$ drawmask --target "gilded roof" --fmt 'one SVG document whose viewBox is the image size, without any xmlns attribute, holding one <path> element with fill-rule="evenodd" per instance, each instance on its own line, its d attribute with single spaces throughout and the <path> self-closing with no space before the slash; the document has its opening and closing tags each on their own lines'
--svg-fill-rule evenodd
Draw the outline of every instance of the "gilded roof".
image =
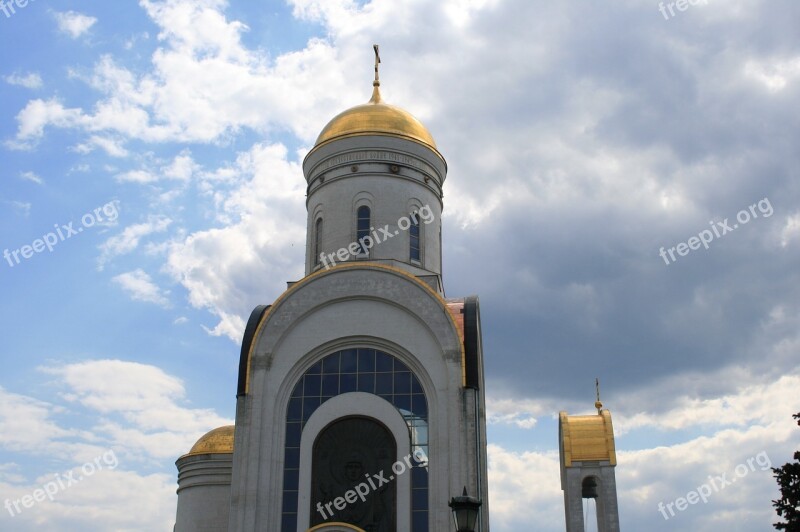
<svg viewBox="0 0 800 532">
<path fill-rule="evenodd" d="M 465 302 L 463 298 L 459 298 L 455 299 L 446 299 L 446 306 L 456 326 L 456 327 L 463 344 L 464 332 L 464 317 L 463 310 Z"/>
<path fill-rule="evenodd" d="M 356 106 L 346 110 L 334 117 L 322 130 L 316 141 L 315 146 L 340 138 L 362 135 L 384 135 L 400 137 L 416 141 L 436 150 L 436 144 L 431 134 L 421 122 L 405 110 L 385 103 L 381 98 L 379 87 L 375 85 L 372 97 L 368 103 Z"/>
<path fill-rule="evenodd" d="M 229 425 L 214 429 L 202 436 L 194 445 L 186 456 L 200 454 L 228 454 L 233 453 L 234 445 L 234 425 Z"/>
<path fill-rule="evenodd" d="M 608 461 L 612 465 L 616 465 L 616 456 L 613 429 L 610 412 L 603 409 L 600 413 L 593 415 L 570 416 L 565 412 L 560 412 L 560 428 L 559 432 L 561 440 L 560 445 L 562 452 L 562 460 L 565 466 L 569 467 L 573 461 L 581 462 L 586 461 Z"/>
</svg>

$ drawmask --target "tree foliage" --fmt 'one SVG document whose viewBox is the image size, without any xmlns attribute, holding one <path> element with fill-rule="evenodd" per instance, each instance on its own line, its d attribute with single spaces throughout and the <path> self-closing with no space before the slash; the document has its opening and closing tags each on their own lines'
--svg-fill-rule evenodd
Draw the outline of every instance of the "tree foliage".
<svg viewBox="0 0 800 532">
<path fill-rule="evenodd" d="M 772 470 L 780 488 L 781 498 L 777 500 L 772 501 L 777 513 L 784 521 L 777 523 L 773 525 L 775 529 L 782 530 L 789 532 L 800 532 L 800 450 L 794 453 L 794 462 L 787 463 L 780 467 L 774 468 Z M 800 425 L 800 412 L 792 417 L 798 420 L 798 425 Z"/>
</svg>

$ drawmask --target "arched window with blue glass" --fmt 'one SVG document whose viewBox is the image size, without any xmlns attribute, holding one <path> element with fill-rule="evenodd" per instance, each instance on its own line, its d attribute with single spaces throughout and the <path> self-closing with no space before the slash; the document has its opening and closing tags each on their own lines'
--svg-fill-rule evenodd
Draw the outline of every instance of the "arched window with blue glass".
<svg viewBox="0 0 800 532">
<path fill-rule="evenodd" d="M 365 255 L 368 251 L 368 248 L 364 246 L 364 240 L 361 239 L 369 236 L 371 224 L 371 209 L 367 206 L 361 206 L 357 209 L 356 224 L 356 239 L 359 244 L 359 252 Z"/>
<path fill-rule="evenodd" d="M 411 262 L 421 263 L 421 250 L 420 227 L 418 217 L 418 213 L 414 212 L 410 217 L 409 236 L 409 254 Z"/>
<path fill-rule="evenodd" d="M 335 352 L 326 356 L 313 365 L 299 378 L 294 387 L 287 407 L 283 495 L 282 532 L 296 532 L 299 491 L 300 449 L 303 428 L 312 415 L 325 401 L 342 394 L 353 392 L 363 392 L 376 395 L 392 404 L 402 416 L 409 430 L 410 446 L 412 452 L 411 469 L 411 532 L 428 532 L 428 406 L 427 399 L 419 379 L 410 368 L 397 357 L 373 348 L 353 348 Z M 309 511 L 302 507 L 299 511 Z"/>
<path fill-rule="evenodd" d="M 313 248 L 314 256 L 314 264 L 319 265 L 321 261 L 322 245 L 322 238 L 323 220 L 320 216 L 316 221 L 315 225 L 314 234 L 314 244 Z"/>
</svg>

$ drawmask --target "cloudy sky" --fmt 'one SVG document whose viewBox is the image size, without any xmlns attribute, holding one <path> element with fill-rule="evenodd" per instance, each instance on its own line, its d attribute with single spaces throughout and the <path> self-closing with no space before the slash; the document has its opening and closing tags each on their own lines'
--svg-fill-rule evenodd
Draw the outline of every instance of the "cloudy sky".
<svg viewBox="0 0 800 532">
<path fill-rule="evenodd" d="M 72 471 L 83 479 L 19 512 L 0 508 L 0 530 L 171 530 L 175 514 L 176 460 L 204 431 L 233 421 L 239 344 L 245 319 L 254 305 L 270 302 L 303 273 L 305 214 L 301 161 L 325 123 L 338 112 L 370 98 L 373 43 L 381 43 L 383 98 L 412 112 L 428 126 L 449 164 L 444 213 L 444 278 L 448 296 L 480 295 L 488 387 L 491 520 L 493 532 L 564 530 L 557 452 L 557 412 L 591 413 L 596 376 L 615 423 L 619 461 L 617 475 L 623 531 L 764 531 L 777 519 L 770 504 L 779 495 L 768 465 L 783 464 L 800 445 L 800 432 L 790 414 L 800 411 L 800 78 L 800 4 L 793 0 L 698 0 L 683 10 L 651 0 L 619 0 L 612 5 L 588 0 L 290 0 L 286 3 L 237 0 L 33 0 L 0 12 L 0 251 L 0 501 L 18 499 Z M 658 509 L 722 476 L 735 481 L 673 516 Z"/>
</svg>

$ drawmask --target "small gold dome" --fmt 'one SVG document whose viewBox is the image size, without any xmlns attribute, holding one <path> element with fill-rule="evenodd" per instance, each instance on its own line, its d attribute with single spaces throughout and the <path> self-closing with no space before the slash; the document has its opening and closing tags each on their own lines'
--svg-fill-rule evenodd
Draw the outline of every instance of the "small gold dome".
<svg viewBox="0 0 800 532">
<path fill-rule="evenodd" d="M 431 134 L 421 122 L 408 112 L 400 108 L 384 103 L 381 98 L 379 87 L 375 85 L 372 97 L 368 103 L 356 106 L 344 111 L 332 119 L 323 129 L 316 141 L 315 147 L 332 140 L 352 136 L 368 135 L 372 134 L 394 136 L 409 139 L 423 144 L 436 150 L 436 144 Z"/>
<path fill-rule="evenodd" d="M 186 456 L 200 454 L 228 454 L 233 453 L 234 445 L 234 435 L 235 425 L 229 425 L 214 429 L 204 435 L 197 441 Z"/>
</svg>

